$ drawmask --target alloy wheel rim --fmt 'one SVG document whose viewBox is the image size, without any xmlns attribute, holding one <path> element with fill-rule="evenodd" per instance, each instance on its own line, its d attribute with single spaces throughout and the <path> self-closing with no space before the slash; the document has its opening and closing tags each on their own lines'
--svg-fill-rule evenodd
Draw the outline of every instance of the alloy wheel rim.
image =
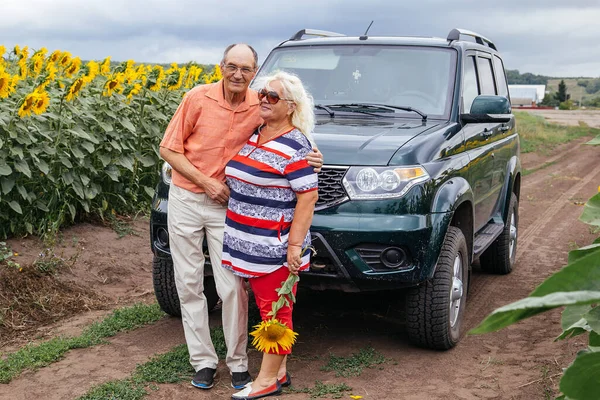
<svg viewBox="0 0 600 400">
<path fill-rule="evenodd" d="M 511 260 L 513 259 L 516 245 L 517 237 L 517 228 L 516 223 L 515 212 L 513 211 L 512 210 L 510 222 L 509 244 L 509 253 Z"/>
<path fill-rule="evenodd" d="M 462 258 L 460 253 L 458 253 L 455 258 L 454 262 L 453 269 L 452 285 L 450 295 L 450 324 L 452 328 L 454 328 L 458 320 L 460 313 L 460 309 L 462 304 L 463 290 L 462 274 L 463 268 Z"/>
</svg>

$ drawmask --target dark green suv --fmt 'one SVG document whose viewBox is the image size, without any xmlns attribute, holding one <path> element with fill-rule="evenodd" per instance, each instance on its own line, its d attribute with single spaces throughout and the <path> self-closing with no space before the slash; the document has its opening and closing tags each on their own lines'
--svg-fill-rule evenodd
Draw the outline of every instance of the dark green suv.
<svg viewBox="0 0 600 400">
<path fill-rule="evenodd" d="M 258 72 L 258 77 L 280 68 L 298 75 L 314 97 L 317 120 L 314 137 L 327 162 L 319 176 L 319 198 L 311 230 L 316 251 L 310 269 L 301 276 L 301 285 L 318 290 L 330 289 L 351 292 L 397 289 L 406 289 L 406 321 L 409 338 L 416 344 L 435 349 L 449 349 L 459 341 L 472 263 L 479 259 L 482 270 L 499 274 L 509 273 L 513 268 L 516 252 L 521 167 L 519 138 L 511 109 L 503 62 L 493 42 L 474 32 L 454 28 L 446 38 L 346 36 L 332 32 L 303 30 L 273 49 Z M 178 315 L 179 308 L 169 253 L 166 217 L 169 168 L 165 166 L 154 203 L 151 225 L 151 242 L 155 257 L 154 270 L 155 288 L 159 303 L 167 313 Z M 206 293 L 214 304 L 218 300 L 212 281 L 208 276 Z"/>
</svg>

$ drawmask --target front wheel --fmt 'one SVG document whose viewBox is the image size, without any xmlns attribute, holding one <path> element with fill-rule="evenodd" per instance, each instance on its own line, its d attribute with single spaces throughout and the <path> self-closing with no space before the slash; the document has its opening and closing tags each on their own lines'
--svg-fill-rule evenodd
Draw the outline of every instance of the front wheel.
<svg viewBox="0 0 600 400">
<path fill-rule="evenodd" d="M 425 282 L 421 286 L 409 290 L 407 294 L 406 308 L 408 337 L 413 343 L 419 346 L 439 350 L 446 350 L 455 346 L 460 338 L 461 324 L 466 302 L 469 266 L 468 252 L 465 237 L 459 228 L 450 226 L 443 244 L 433 278 Z"/>
<path fill-rule="evenodd" d="M 160 308 L 166 313 L 172 316 L 181 317 L 180 303 L 175 281 L 173 263 L 170 258 L 161 258 L 155 256 L 153 260 L 153 284 L 156 298 Z M 219 297 L 217 293 L 215 281 L 213 276 L 204 276 L 204 292 L 207 302 L 209 311 L 213 310 L 218 303 Z"/>
</svg>

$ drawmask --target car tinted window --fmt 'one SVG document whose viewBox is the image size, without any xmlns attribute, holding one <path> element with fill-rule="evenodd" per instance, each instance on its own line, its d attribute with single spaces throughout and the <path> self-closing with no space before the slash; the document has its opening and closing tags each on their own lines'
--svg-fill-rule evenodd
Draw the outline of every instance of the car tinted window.
<svg viewBox="0 0 600 400">
<path fill-rule="evenodd" d="M 432 116 L 449 116 L 453 91 L 456 60 L 456 51 L 452 49 L 408 46 L 336 45 L 338 46 L 323 45 L 321 46 L 299 46 L 275 49 L 269 56 L 260 70 L 255 81 L 259 82 L 261 77 L 275 70 L 284 70 L 295 74 L 301 79 L 312 95 L 316 104 L 327 105 L 345 103 L 374 103 L 398 106 L 412 106 Z"/>
<path fill-rule="evenodd" d="M 508 97 L 508 90 L 506 78 L 502 60 L 498 57 L 494 55 L 493 61 L 494 59 L 494 65 L 496 73 L 497 82 L 498 94 L 503 96 Z"/>
<path fill-rule="evenodd" d="M 464 70 L 463 93 L 463 109 L 465 113 L 469 113 L 472 103 L 475 98 L 479 93 L 476 71 L 475 62 L 475 58 L 471 56 L 466 58 Z"/>
<path fill-rule="evenodd" d="M 479 75 L 481 87 L 481 94 L 492 95 L 497 94 L 496 91 L 493 74 L 491 60 L 487 58 L 479 57 Z"/>
</svg>

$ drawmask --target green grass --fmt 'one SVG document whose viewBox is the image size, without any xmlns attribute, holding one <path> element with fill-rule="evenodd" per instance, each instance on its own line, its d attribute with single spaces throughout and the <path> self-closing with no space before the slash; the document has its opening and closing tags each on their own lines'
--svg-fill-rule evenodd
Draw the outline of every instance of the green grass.
<svg viewBox="0 0 600 400">
<path fill-rule="evenodd" d="M 157 304 L 148 305 L 144 304 L 135 304 L 135 305 L 115 310 L 108 316 L 101 321 L 94 323 L 85 329 L 78 337 L 59 337 L 37 344 L 30 344 L 13 353 L 8 354 L 5 359 L 0 360 L 0 383 L 8 383 L 26 369 L 34 369 L 46 366 L 61 359 L 65 353 L 72 349 L 89 347 L 105 342 L 105 338 L 113 336 L 120 332 L 129 331 L 157 321 L 165 316 Z"/>
<path fill-rule="evenodd" d="M 146 387 L 151 384 L 174 383 L 189 380 L 195 371 L 189 362 L 189 355 L 186 344 L 175 346 L 170 352 L 155 356 L 145 363 L 138 365 L 130 377 L 120 380 L 113 380 L 94 387 L 78 400 L 101 400 L 108 399 L 131 400 L 139 400 L 147 395 Z M 220 359 L 225 359 L 226 351 L 222 327 L 211 328 L 211 336 Z"/>
<path fill-rule="evenodd" d="M 310 395 L 310 398 L 323 398 L 327 396 L 331 396 L 331 398 L 336 399 L 342 398 L 345 394 L 345 392 L 351 391 L 353 389 L 344 383 L 338 384 L 325 384 L 320 381 L 315 381 L 315 386 L 311 388 L 304 388 L 300 389 L 292 388 L 288 390 L 291 393 L 306 393 Z"/>
<path fill-rule="evenodd" d="M 369 348 L 360 349 L 358 353 L 354 353 L 347 357 L 340 357 L 330 354 L 329 361 L 321 370 L 326 371 L 335 371 L 336 376 L 348 377 L 355 376 L 359 376 L 362 372 L 364 368 L 372 368 L 376 365 L 380 365 L 386 361 L 385 357 L 380 353 L 369 347 Z"/>
<path fill-rule="evenodd" d="M 600 135 L 600 129 L 596 128 L 592 128 L 583 124 L 579 126 L 567 126 L 559 125 L 547 122 L 542 116 L 536 115 L 520 111 L 522 112 L 514 112 L 516 118 L 517 130 L 519 133 L 521 141 L 521 153 L 536 152 L 546 153 L 550 150 L 559 145 L 584 136 Z"/>
</svg>

